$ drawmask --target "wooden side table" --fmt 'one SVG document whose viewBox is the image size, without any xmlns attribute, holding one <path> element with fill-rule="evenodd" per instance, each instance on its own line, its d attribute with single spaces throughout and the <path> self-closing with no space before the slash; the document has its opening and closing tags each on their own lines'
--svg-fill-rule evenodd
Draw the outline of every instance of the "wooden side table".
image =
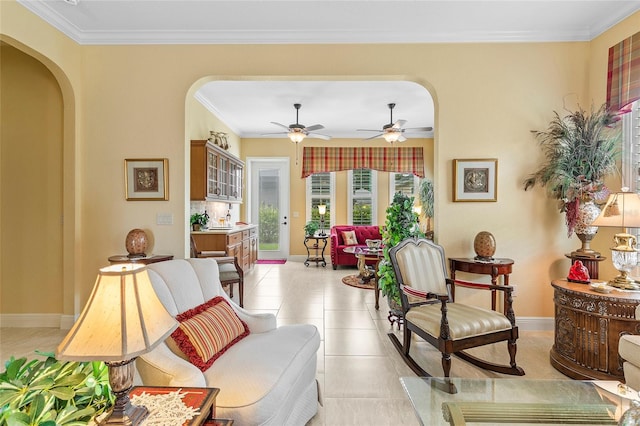
<svg viewBox="0 0 640 426">
<path fill-rule="evenodd" d="M 232 425 L 233 421 L 225 419 L 215 419 L 215 400 L 220 390 L 216 388 L 173 387 L 141 386 L 136 386 L 130 392 L 130 397 L 144 393 L 151 395 L 161 395 L 166 394 L 180 390 L 184 395 L 182 400 L 185 405 L 199 410 L 199 415 L 184 424 L 183 426 L 212 425 Z"/>
<path fill-rule="evenodd" d="M 514 260 L 506 258 L 496 258 L 491 261 L 482 261 L 471 258 L 449 258 L 450 272 L 451 279 L 455 280 L 456 271 L 484 275 L 491 275 L 491 285 L 497 285 L 499 276 L 503 276 L 503 285 L 509 285 L 509 275 L 511 274 Z M 492 289 L 492 310 L 496 310 L 496 291 Z"/>
<path fill-rule="evenodd" d="M 316 234 L 312 236 L 305 236 L 304 244 L 307 250 L 307 254 L 308 256 L 304 263 L 308 267 L 310 262 L 315 262 L 317 267 L 321 263 L 324 268 L 326 266 L 326 262 L 324 258 L 324 252 L 328 241 L 329 235 L 320 235 Z"/>
<path fill-rule="evenodd" d="M 150 255 L 143 257 L 137 257 L 131 258 L 126 255 L 116 255 L 108 257 L 108 261 L 112 264 L 125 263 L 137 263 L 148 264 L 171 260 L 173 259 L 174 255 Z"/>
<path fill-rule="evenodd" d="M 551 284 L 554 288 L 555 322 L 554 343 L 550 353 L 550 361 L 552 366 L 569 377 L 580 380 L 613 380 L 624 381 L 623 369 L 618 356 L 618 344 L 620 335 L 625 333 L 640 334 L 640 320 L 636 314 L 640 306 L 640 292 L 614 290 L 610 293 L 604 294 L 591 290 L 588 284 L 571 283 L 565 280 L 554 280 Z"/>
</svg>

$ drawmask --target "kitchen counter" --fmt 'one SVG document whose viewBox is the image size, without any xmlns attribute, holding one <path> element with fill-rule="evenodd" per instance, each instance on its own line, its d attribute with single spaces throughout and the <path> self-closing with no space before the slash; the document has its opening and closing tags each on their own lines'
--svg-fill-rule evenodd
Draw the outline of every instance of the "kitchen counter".
<svg viewBox="0 0 640 426">
<path fill-rule="evenodd" d="M 258 225 L 252 224 L 248 224 L 246 225 L 236 225 L 232 227 L 213 227 L 203 231 L 192 231 L 191 234 L 194 235 L 205 234 L 203 235 L 210 234 L 224 234 L 224 235 L 243 231 L 257 228 Z"/>
</svg>

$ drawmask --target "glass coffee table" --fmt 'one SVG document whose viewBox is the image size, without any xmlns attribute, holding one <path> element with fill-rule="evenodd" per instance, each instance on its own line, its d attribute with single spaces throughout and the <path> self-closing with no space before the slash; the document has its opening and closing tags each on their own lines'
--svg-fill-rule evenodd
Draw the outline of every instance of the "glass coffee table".
<svg viewBox="0 0 640 426">
<path fill-rule="evenodd" d="M 424 425 L 501 425 L 544 424 L 617 425 L 621 416 L 630 406 L 631 399 L 638 399 L 638 392 L 618 387 L 619 381 L 536 380 L 504 378 L 494 379 L 474 379 L 452 378 L 447 382 L 442 378 L 400 377 L 401 382 L 410 399 L 420 423 Z"/>
<path fill-rule="evenodd" d="M 383 249 L 371 249 L 364 247 L 354 246 L 352 247 L 346 247 L 343 252 L 353 254 L 357 259 L 357 264 L 359 272 L 359 277 L 362 283 L 374 282 L 375 302 L 375 309 L 379 309 L 379 289 L 377 279 L 377 268 L 380 261 L 383 257 Z M 367 261 L 373 261 L 374 265 L 371 267 L 367 266 Z"/>
</svg>

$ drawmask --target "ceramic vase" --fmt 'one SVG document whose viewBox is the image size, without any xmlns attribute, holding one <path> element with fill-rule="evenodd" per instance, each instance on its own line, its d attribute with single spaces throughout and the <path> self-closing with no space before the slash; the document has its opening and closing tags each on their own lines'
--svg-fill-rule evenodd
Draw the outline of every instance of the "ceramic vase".
<svg viewBox="0 0 640 426">
<path fill-rule="evenodd" d="M 592 201 L 588 201 L 580 204 L 576 225 L 574 231 L 582 243 L 582 247 L 572 253 L 574 255 L 579 255 L 591 257 L 599 257 L 600 253 L 597 252 L 590 248 L 590 242 L 598 231 L 598 227 L 590 225 L 599 215 L 601 211 L 599 207 Z"/>
</svg>

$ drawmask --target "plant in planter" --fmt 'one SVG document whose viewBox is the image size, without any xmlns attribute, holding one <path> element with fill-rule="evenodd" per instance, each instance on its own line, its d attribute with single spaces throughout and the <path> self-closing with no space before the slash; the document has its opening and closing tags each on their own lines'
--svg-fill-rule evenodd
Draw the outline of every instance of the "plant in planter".
<svg viewBox="0 0 640 426">
<path fill-rule="evenodd" d="M 305 236 L 312 236 L 318 231 L 319 227 L 318 223 L 314 221 L 310 221 L 304 226 Z"/>
<path fill-rule="evenodd" d="M 609 192 L 603 182 L 606 177 L 618 171 L 616 161 L 620 154 L 620 131 L 612 126 L 616 121 L 616 116 L 607 110 L 606 105 L 602 105 L 597 111 L 592 108 L 589 114 L 581 108 L 565 117 L 561 117 L 554 111 L 554 118 L 545 131 L 533 131 L 544 153 L 545 161 L 537 171 L 529 176 L 523 183 L 525 191 L 537 185 L 546 187 L 549 195 L 557 200 L 560 212 L 565 212 L 568 238 L 575 232 L 582 242 L 582 247 L 576 252 L 588 255 L 595 253 L 589 247 L 590 240 L 597 231 L 597 227 L 589 226 L 599 213 L 599 208 L 594 204 L 606 201 Z"/>
<path fill-rule="evenodd" d="M 434 214 L 434 188 L 433 183 L 431 180 L 424 178 L 420 183 L 418 191 L 418 198 L 422 207 L 422 214 L 425 216 L 426 220 L 425 234 L 429 235 L 432 240 L 433 238 L 432 221 Z"/>
<path fill-rule="evenodd" d="M 108 369 L 104 362 L 64 362 L 56 360 L 52 353 L 39 353 L 46 356 L 46 360 L 32 360 L 28 362 L 26 358 L 16 359 L 12 357 L 5 365 L 7 369 L 0 374 L 0 424 L 13 425 L 37 425 L 46 426 L 87 424 L 92 419 L 112 406 L 115 401 L 109 386 Z"/>
<path fill-rule="evenodd" d="M 386 217 L 385 224 L 381 232 L 384 258 L 379 262 L 378 269 L 378 285 L 383 295 L 387 297 L 390 305 L 392 309 L 399 310 L 401 305 L 400 296 L 396 283 L 396 279 L 389 255 L 389 249 L 393 247 L 405 239 L 411 237 L 425 237 L 418 225 L 417 219 L 418 217 L 413 208 L 414 199 L 398 192 L 394 196 L 393 201 L 386 211 Z"/>
<path fill-rule="evenodd" d="M 195 213 L 191 215 L 190 219 L 190 223 L 194 231 L 198 231 L 202 228 L 205 228 L 209 220 L 209 216 L 207 212 L 201 213 Z"/>
</svg>

